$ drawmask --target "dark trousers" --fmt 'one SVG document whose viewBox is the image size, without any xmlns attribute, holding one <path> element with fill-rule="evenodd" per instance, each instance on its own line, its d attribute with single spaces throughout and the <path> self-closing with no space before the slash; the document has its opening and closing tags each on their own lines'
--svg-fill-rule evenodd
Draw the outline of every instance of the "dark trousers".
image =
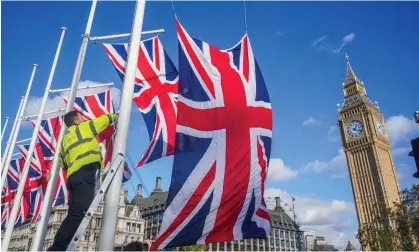
<svg viewBox="0 0 419 252">
<path fill-rule="evenodd" d="M 84 166 L 79 170 L 71 174 L 67 182 L 67 186 L 69 191 L 68 213 L 56 234 L 53 245 L 47 251 L 65 251 L 80 224 L 94 197 L 95 181 L 95 175 L 97 170 L 100 169 L 100 163 L 96 162 Z"/>
</svg>

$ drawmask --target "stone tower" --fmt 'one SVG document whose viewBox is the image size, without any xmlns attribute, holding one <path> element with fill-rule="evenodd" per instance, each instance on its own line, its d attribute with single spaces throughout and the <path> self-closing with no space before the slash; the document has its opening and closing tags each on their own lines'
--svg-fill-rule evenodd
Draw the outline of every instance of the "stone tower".
<svg viewBox="0 0 419 252">
<path fill-rule="evenodd" d="M 349 61 L 349 57 L 346 54 L 347 70 L 345 82 L 343 83 L 344 95 L 344 103 L 339 109 L 339 124 L 343 147 L 347 160 L 359 225 L 368 224 L 372 224 L 376 216 L 381 210 L 379 205 L 389 207 L 393 207 L 393 202 L 400 202 L 400 192 L 398 180 L 393 161 L 391 149 L 391 145 L 386 127 L 384 118 L 380 111 L 378 106 L 369 99 L 363 82 L 358 79 L 353 70 Z"/>
</svg>

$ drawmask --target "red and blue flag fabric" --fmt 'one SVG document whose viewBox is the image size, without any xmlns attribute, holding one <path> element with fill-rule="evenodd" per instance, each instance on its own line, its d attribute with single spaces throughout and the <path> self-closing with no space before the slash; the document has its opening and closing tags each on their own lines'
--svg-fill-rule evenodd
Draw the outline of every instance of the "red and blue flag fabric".
<svg viewBox="0 0 419 252">
<path fill-rule="evenodd" d="M 62 123 L 60 118 L 61 117 L 58 116 L 46 119 L 45 119 L 41 121 L 41 126 L 38 135 L 40 144 L 42 145 L 44 153 L 44 156 L 45 160 L 50 160 L 52 161 L 54 156 L 55 150 L 57 144 Z M 35 128 L 35 122 L 33 121 L 32 123 Z"/>
<path fill-rule="evenodd" d="M 150 142 L 142 158 L 137 165 L 137 168 L 145 164 L 164 157 L 173 155 L 175 146 L 176 118 L 176 107 L 178 91 L 178 73 L 176 68 L 170 58 L 165 51 L 158 37 L 155 37 L 141 42 L 139 52 L 137 67 L 133 100 L 141 112 L 148 130 Z M 103 44 L 105 49 L 121 79 L 124 79 L 127 54 L 128 44 Z"/>
<path fill-rule="evenodd" d="M 53 157 L 56 151 L 56 147 L 58 140 L 62 124 L 62 122 L 59 116 L 54 117 L 42 120 L 40 130 L 38 134 L 40 143 L 44 158 L 44 162 L 51 162 L 50 166 L 52 166 Z M 68 190 L 66 185 L 67 181 L 66 170 L 60 169 L 55 189 L 53 206 L 64 205 L 68 203 Z"/>
<path fill-rule="evenodd" d="M 124 167 L 122 168 L 124 168 L 123 175 L 123 180 L 122 182 L 124 183 L 131 179 L 132 174 L 131 173 L 128 165 L 125 161 Z"/>
<path fill-rule="evenodd" d="M 12 203 L 16 194 L 20 180 L 21 173 L 23 169 L 24 163 L 24 158 L 20 158 L 11 161 L 7 175 L 7 179 L 5 185 L 3 186 L 1 198 L 1 229 L 5 229 L 12 207 L 13 207 Z M 20 207 L 18 211 L 18 215 L 15 222 L 16 226 L 20 225 L 28 220 L 30 210 L 29 193 L 28 183 L 26 183 L 23 195 L 20 203 Z"/>
<path fill-rule="evenodd" d="M 31 158 L 28 175 L 29 180 L 28 182 L 30 209 L 31 207 L 30 213 L 32 216 L 31 223 L 34 223 L 38 219 L 47 185 L 47 174 L 51 167 L 51 162 L 44 159 L 43 146 L 38 142 L 35 147 L 32 157 L 28 157 L 29 145 L 22 145 L 18 146 L 21 153 L 25 160 L 28 158 Z"/>
<path fill-rule="evenodd" d="M 203 41 L 191 37 L 177 20 L 177 28 L 179 48 L 179 93 L 177 110 L 176 147 L 171 182 L 159 237 L 152 245 L 151 250 L 155 250 L 186 245 L 212 243 L 254 238 L 267 239 L 270 232 L 270 218 L 264 200 L 264 187 L 270 156 L 272 129 L 272 114 L 269 96 L 263 77 L 252 51 L 247 33 L 232 49 L 221 50 Z"/>
<path fill-rule="evenodd" d="M 86 120 L 90 120 L 101 116 L 105 114 L 115 113 L 114 105 L 113 105 L 111 93 L 110 89 L 105 90 L 105 91 L 94 94 L 76 97 L 74 105 L 74 109 L 80 113 Z M 104 163 L 105 171 L 107 170 L 109 165 L 112 158 L 114 139 L 116 128 L 115 122 L 97 136 L 98 141 L 101 147 L 102 154 L 104 159 Z M 123 181 L 128 181 L 131 176 L 129 169 L 127 171 L 124 166 L 124 172 Z M 67 99 L 68 98 L 64 97 L 65 102 L 67 103 Z"/>
</svg>

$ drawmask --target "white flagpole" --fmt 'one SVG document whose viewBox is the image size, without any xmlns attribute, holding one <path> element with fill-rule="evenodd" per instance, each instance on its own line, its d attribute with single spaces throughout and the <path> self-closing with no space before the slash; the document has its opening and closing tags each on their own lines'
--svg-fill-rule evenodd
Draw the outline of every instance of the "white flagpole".
<svg viewBox="0 0 419 252">
<path fill-rule="evenodd" d="M 16 126 L 14 130 L 11 134 L 11 139 L 9 148 L 6 155 L 2 160 L 2 169 L 1 184 L 2 188 L 5 183 L 9 166 L 11 159 L 11 158 L 16 142 L 22 120 L 23 115 L 25 110 L 30 91 L 33 81 L 36 70 L 38 66 L 37 64 L 34 64 L 31 76 L 26 92 L 25 96 L 22 101 L 21 107 L 19 112 L 19 116 L 17 120 Z"/>
<path fill-rule="evenodd" d="M 125 156 L 131 112 L 135 78 L 136 73 L 141 36 L 143 21 L 145 6 L 145 0 L 137 0 L 133 24 L 132 27 L 130 43 L 126 67 L 126 71 L 123 85 L 123 89 L 121 97 L 118 122 L 112 158 L 113 161 L 120 152 L 124 156 Z M 115 238 L 119 201 L 121 184 L 122 184 L 123 169 L 121 168 L 117 170 L 117 171 L 107 191 L 104 202 L 105 202 L 101 228 L 100 229 L 98 247 L 98 251 L 113 251 Z"/>
<path fill-rule="evenodd" d="M 54 59 L 49 77 L 46 86 L 38 117 L 35 126 L 30 145 L 25 162 L 22 174 L 20 181 L 26 181 L 28 174 L 32 155 L 34 151 L 36 142 L 38 138 L 38 134 L 41 124 L 42 120 L 42 116 L 45 110 L 47 99 L 54 75 L 56 66 L 60 52 L 62 43 L 67 30 L 64 26 L 61 29 L 61 35 Z M 14 226 L 10 224 L 15 223 L 15 222 L 20 206 L 21 205 L 17 203 L 13 205 L 12 210 L 10 215 L 4 236 L 2 244 L 2 251 L 7 251 L 10 241 Z M 14 202 L 21 202 L 25 185 L 25 183 L 19 183 L 17 191 Z"/>
<path fill-rule="evenodd" d="M 91 85 L 86 86 L 78 87 L 78 91 L 79 90 L 94 88 L 105 87 L 109 86 L 113 86 L 113 83 L 109 83 L 107 84 Z M 48 92 L 53 93 L 57 93 L 70 91 L 70 88 L 65 88 L 63 89 L 59 89 L 51 90 Z"/>
<path fill-rule="evenodd" d="M 63 109 L 54 110 L 46 112 L 44 112 L 43 116 L 42 114 L 42 118 L 43 118 L 47 115 L 65 111 L 65 108 L 61 108 Z M 34 120 L 32 119 L 38 118 L 39 114 L 34 114 L 36 115 L 25 116 L 27 117 L 22 118 L 22 120 L 27 121 Z M 58 114 L 61 115 L 62 115 L 62 113 Z M 49 118 L 51 117 L 46 117 Z"/>
<path fill-rule="evenodd" d="M 20 112 L 22 108 L 23 102 L 25 98 L 24 96 L 21 96 L 21 99 L 20 104 L 17 111 L 16 115 L 11 131 L 9 135 L 8 141 L 6 142 L 6 146 L 3 154 L 3 158 L 1 160 L 1 169 L 2 171 L 4 161 L 7 156 L 8 151 L 9 151 L 11 140 L 15 131 L 17 123 L 18 119 L 19 121 Z"/>
<path fill-rule="evenodd" d="M 93 41 L 98 42 L 102 40 L 116 39 L 125 38 L 129 38 L 131 35 L 131 33 L 124 33 L 126 34 L 121 34 L 111 35 L 101 36 L 91 37 L 90 40 Z M 159 29 L 157 30 L 145 31 L 140 34 L 143 35 L 147 35 L 163 33 L 166 31 L 163 29 Z"/>
<path fill-rule="evenodd" d="M 41 209 L 40 216 L 36 225 L 36 231 L 31 249 L 31 251 L 42 251 L 45 238 L 45 234 L 47 230 L 49 218 L 50 217 L 56 184 L 58 178 L 60 166 L 59 165 L 59 153 L 62 139 L 67 129 L 66 125 L 63 122 L 62 125 L 57 143 L 56 144 L 54 156 L 51 171 L 51 176 L 49 180 Z M 69 93 L 66 109 L 66 113 L 74 109 L 74 102 L 76 97 L 82 69 L 89 39 L 91 29 L 96 8 L 97 0 L 93 0 L 92 3 L 88 20 L 79 53 L 73 76 L 71 87 Z"/>
<path fill-rule="evenodd" d="M 6 121 L 3 128 L 1 133 L 0 142 L 2 141 L 4 134 L 5 131 L 7 127 L 8 122 L 10 118 L 8 117 L 6 117 Z"/>
</svg>

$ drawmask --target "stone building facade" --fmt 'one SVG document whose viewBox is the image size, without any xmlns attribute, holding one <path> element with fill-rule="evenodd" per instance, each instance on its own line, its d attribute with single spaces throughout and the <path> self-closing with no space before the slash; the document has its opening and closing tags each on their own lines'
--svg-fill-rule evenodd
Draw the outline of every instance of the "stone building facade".
<svg viewBox="0 0 419 252">
<path fill-rule="evenodd" d="M 149 197 L 143 197 L 142 192 L 142 185 L 138 185 L 136 194 L 129 204 L 127 198 L 127 191 L 122 188 L 119 208 L 118 221 L 115 240 L 115 248 L 119 250 L 122 246 L 134 241 L 155 240 L 159 233 L 161 225 L 166 202 L 168 196 L 168 192 L 161 189 L 161 177 L 156 178 L 156 185 Z M 304 250 L 304 232 L 300 230 L 298 226 L 283 209 L 280 204 L 280 198 L 277 196 L 275 210 L 268 210 L 272 221 L 271 226 L 271 231 L 269 239 L 249 239 L 231 242 L 225 242 L 206 245 L 207 251 L 300 251 Z M 78 245 L 78 251 L 96 251 L 104 202 L 102 201 L 94 215 Z M 26 223 L 18 227 L 14 230 L 9 248 L 10 251 L 26 251 L 31 249 L 32 239 L 35 233 L 35 224 Z M 60 225 L 67 214 L 67 206 L 54 207 L 50 218 L 48 228 L 45 239 L 44 250 L 51 246 L 55 235 Z M 178 249 L 174 248 L 166 250 L 172 251 Z"/>
<path fill-rule="evenodd" d="M 115 238 L 115 247 L 120 247 L 134 241 L 144 241 L 144 221 L 141 217 L 138 206 L 128 204 L 127 196 L 127 192 L 122 186 L 119 208 L 117 227 Z M 83 236 L 80 240 L 77 247 L 77 251 L 95 251 L 97 247 L 104 202 L 102 201 L 94 214 L 92 219 L 88 225 Z M 25 223 L 14 229 L 9 247 L 9 251 L 30 251 L 32 244 L 32 239 L 35 234 L 36 228 L 35 224 Z M 52 244 L 57 231 L 67 214 L 68 208 L 67 206 L 59 206 L 53 208 L 53 211 L 50 217 L 47 231 L 45 237 L 44 250 L 48 249 Z"/>
<path fill-rule="evenodd" d="M 283 209 L 280 204 L 280 198 L 276 197 L 276 206 L 274 210 L 268 210 L 272 221 L 271 226 L 271 233 L 269 239 L 249 239 L 231 242 L 227 242 L 212 244 L 207 244 L 207 250 L 210 251 L 302 251 L 304 248 L 304 233 L 300 230 L 298 226 Z M 154 241 L 158 235 L 162 220 L 166 202 L 168 196 L 168 192 L 163 192 L 161 188 L 161 179 L 159 176 L 156 180 L 156 186 L 150 196 L 145 198 L 142 195 L 142 186 L 138 184 L 137 193 L 131 204 L 137 204 L 145 222 L 144 239 Z"/>
</svg>

